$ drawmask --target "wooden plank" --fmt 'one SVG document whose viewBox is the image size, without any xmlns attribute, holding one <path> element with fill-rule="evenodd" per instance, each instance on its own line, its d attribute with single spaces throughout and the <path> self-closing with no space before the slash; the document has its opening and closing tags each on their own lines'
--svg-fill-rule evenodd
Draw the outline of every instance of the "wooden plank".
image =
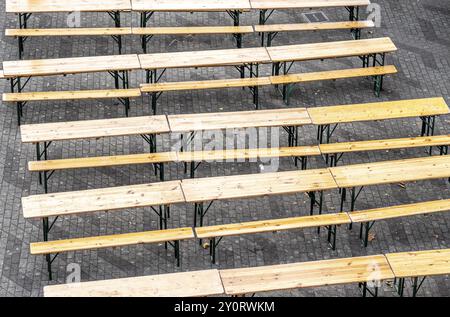
<svg viewBox="0 0 450 317">
<path fill-rule="evenodd" d="M 106 248 L 119 247 L 142 244 L 146 244 L 166 242 L 185 240 L 195 238 L 192 228 L 178 228 L 172 229 L 150 231 L 133 233 L 120 234 L 92 237 L 60 240 L 30 243 L 30 253 L 33 255 L 38 255 L 53 254 L 74 251 L 90 250 Z"/>
<path fill-rule="evenodd" d="M 255 32 L 281 32 L 304 31 L 333 30 L 346 29 L 354 29 L 371 28 L 375 27 L 374 21 L 369 20 L 363 21 L 353 21 L 331 22 L 323 22 L 303 23 L 281 24 L 276 24 L 254 25 Z"/>
<path fill-rule="evenodd" d="M 303 126 L 312 123 L 305 108 L 294 108 L 290 109 L 280 109 L 252 111 L 227 112 L 217 113 L 192 114 L 172 115 L 168 115 L 169 124 L 172 132 L 189 132 L 205 130 L 214 130 L 233 129 L 259 127 Z"/>
<path fill-rule="evenodd" d="M 359 6 L 366 6 L 370 4 L 370 0 L 250 0 L 251 6 L 254 9 L 264 10 L 275 9 L 299 9 L 322 8 L 336 7 Z"/>
<path fill-rule="evenodd" d="M 98 12 L 121 11 L 131 11 L 131 0 L 72 0 L 68 2 L 57 0 L 6 0 L 6 13 L 42 13 L 65 12 Z"/>
<path fill-rule="evenodd" d="M 33 172 L 70 169 L 92 168 L 107 167 L 130 165 L 148 164 L 172 162 L 176 162 L 178 159 L 176 152 L 165 152 L 161 153 L 156 153 L 136 154 L 112 156 L 92 157 L 65 159 L 54 160 L 32 161 L 28 162 L 28 169 Z"/>
<path fill-rule="evenodd" d="M 410 204 L 387 207 L 360 211 L 355 211 L 348 214 L 353 223 L 359 223 L 395 218 L 433 213 L 450 211 L 450 199 L 443 199 L 441 200 L 429 201 L 425 202 Z"/>
<path fill-rule="evenodd" d="M 5 78 L 3 70 L 0 70 L 0 79 L 5 79 Z"/>
<path fill-rule="evenodd" d="M 254 63 L 270 63 L 271 61 L 266 49 L 261 47 L 249 48 L 233 49 L 217 50 L 195 51 L 183 52 L 165 53 L 143 54 L 139 55 L 139 58 L 142 68 L 147 70 L 152 69 L 177 68 L 211 67 L 240 65 Z"/>
<path fill-rule="evenodd" d="M 118 279 L 66 284 L 46 286 L 44 288 L 44 296 L 47 297 L 196 297 L 222 295 L 224 291 L 218 270 L 212 270 L 188 272 L 163 274 L 149 276 Z"/>
<path fill-rule="evenodd" d="M 268 158 L 297 157 L 310 156 L 317 156 L 321 155 L 318 146 L 302 146 L 298 147 L 265 148 L 257 149 L 241 149 L 205 151 L 177 152 L 177 160 L 181 162 L 189 162 L 193 161 L 197 162 L 206 161 L 226 161 L 242 159 L 251 160 L 249 159 Z"/>
<path fill-rule="evenodd" d="M 377 255 L 373 256 L 359 257 L 308 262 L 278 265 L 235 269 L 221 270 L 220 273 L 226 294 L 231 295 L 251 294 L 252 293 L 324 286 L 375 281 L 381 281 L 394 278 L 393 274 L 386 259 L 383 255 Z"/>
<path fill-rule="evenodd" d="M 190 35 L 213 34 L 238 34 L 254 33 L 254 29 L 253 26 L 204 26 L 196 27 L 188 26 L 186 27 L 136 27 L 132 28 L 132 33 L 138 35 Z"/>
<path fill-rule="evenodd" d="M 125 27 L 115 28 L 112 27 L 108 28 L 60 28 L 20 29 L 5 29 L 5 36 L 12 36 L 19 37 L 17 36 L 28 37 L 42 37 L 46 36 L 50 37 L 59 36 L 100 36 L 123 35 L 131 35 L 132 31 L 131 27 Z"/>
<path fill-rule="evenodd" d="M 110 211 L 122 209 L 166 205 L 180 203 L 184 202 L 184 197 L 180 185 L 180 181 L 168 181 L 168 182 L 105 188 L 68 192 L 49 194 L 37 195 L 26 197 L 22 197 L 22 202 L 23 214 L 25 218 L 38 218 L 65 215 L 79 214 L 102 211 Z"/>
<path fill-rule="evenodd" d="M 308 112 L 312 120 L 312 123 L 316 125 L 323 125 L 341 123 L 369 121 L 415 117 L 442 115 L 450 113 L 448 106 L 443 98 L 430 98 L 406 100 L 382 102 L 348 105 L 326 107 L 308 108 Z"/>
<path fill-rule="evenodd" d="M 105 90 L 88 90 L 66 91 L 57 91 L 35 92 L 9 93 L 3 93 L 3 101 L 7 102 L 30 101 L 38 101 L 61 100 L 99 99 L 120 98 L 133 98 L 140 97 L 141 93 L 140 89 L 109 89 Z"/>
<path fill-rule="evenodd" d="M 381 38 L 341 41 L 305 44 L 267 47 L 267 50 L 272 61 L 275 62 L 298 61 L 303 61 L 336 58 L 350 57 L 366 55 L 377 53 L 387 53 L 397 51 L 396 47 L 390 38 L 387 37 Z"/>
<path fill-rule="evenodd" d="M 186 202 L 192 203 L 216 200 L 235 199 L 245 199 L 254 197 L 287 194 L 291 194 L 305 192 L 319 191 L 337 188 L 335 181 L 327 169 L 316 169 L 318 170 L 295 171 L 232 176 L 192 179 L 187 179 L 183 180 L 181 186 L 186 198 Z"/>
<path fill-rule="evenodd" d="M 330 168 L 332 174 L 340 188 L 348 188 L 360 186 L 377 185 L 405 182 L 410 182 L 443 178 L 450 178 L 450 156 L 433 156 L 431 157 L 418 158 L 362 164 L 342 166 Z"/>
<path fill-rule="evenodd" d="M 127 55 L 121 55 L 99 56 L 69 58 L 30 60 L 8 61 L 3 62 L 4 73 L 6 77 L 17 77 L 40 76 L 61 75 L 82 73 L 133 70 L 140 69 L 140 65 L 138 57 L 136 54 L 131 54 Z"/>
<path fill-rule="evenodd" d="M 396 278 L 401 278 L 425 276 L 446 275 L 450 274 L 450 249 L 442 249 L 438 250 L 432 250 L 413 252 L 391 253 L 385 255 L 394 273 Z"/>
<path fill-rule="evenodd" d="M 208 12 L 233 10 L 246 11 L 251 9 L 249 0 L 197 0 L 193 1 L 163 0 L 132 0 L 132 7 L 133 11 L 144 11 L 167 12 Z"/>
<path fill-rule="evenodd" d="M 272 84 L 274 85 L 294 83 L 308 82 L 324 80 L 331 80 L 349 78 L 384 75 L 397 73 L 396 67 L 392 65 L 382 66 L 362 68 L 345 69 L 339 70 L 325 71 L 304 73 L 287 75 L 275 76 L 269 77 Z"/>
<path fill-rule="evenodd" d="M 257 78 L 231 79 L 212 80 L 200 81 L 174 82 L 170 82 L 151 84 L 141 84 L 141 91 L 146 93 L 151 92 L 165 92 L 169 91 L 192 90 L 215 89 L 222 88 L 245 87 L 271 85 L 270 77 L 259 77 Z"/>
<path fill-rule="evenodd" d="M 21 132 L 22 142 L 29 143 L 70 140 L 84 139 L 108 137 L 126 136 L 143 134 L 147 135 L 152 134 L 169 133 L 170 131 L 166 116 L 162 115 L 160 116 L 149 116 L 109 119 L 76 121 L 71 122 L 51 123 L 23 125 L 20 128 Z"/>
<path fill-rule="evenodd" d="M 247 234 L 258 233 L 282 231 L 296 229 L 316 227 L 335 225 L 350 224 L 351 222 L 347 213 L 340 213 L 336 214 L 325 214 L 314 216 L 309 216 L 289 218 L 269 220 L 248 222 L 243 223 L 222 225 L 202 227 L 195 228 L 197 238 L 203 239 Z"/>
<path fill-rule="evenodd" d="M 345 142 L 326 144 L 320 144 L 319 147 L 322 154 L 347 153 L 365 151 L 390 150 L 397 149 L 401 149 L 421 147 L 450 145 L 450 135 L 441 135 L 437 136 L 427 136 L 421 137 L 401 138 L 395 139 L 373 140 L 365 141 Z"/>
</svg>

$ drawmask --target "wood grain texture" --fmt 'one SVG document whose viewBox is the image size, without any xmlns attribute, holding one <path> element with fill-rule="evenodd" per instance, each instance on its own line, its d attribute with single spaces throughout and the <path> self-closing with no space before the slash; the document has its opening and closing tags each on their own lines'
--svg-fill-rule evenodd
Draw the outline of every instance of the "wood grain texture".
<svg viewBox="0 0 450 317">
<path fill-rule="evenodd" d="M 133 11 L 179 12 L 206 12 L 223 11 L 232 10 L 247 11 L 251 9 L 249 0 L 195 0 L 191 1 L 185 0 L 181 1 L 177 0 L 132 0 L 132 7 Z"/>
<path fill-rule="evenodd" d="M 355 40 L 317 43 L 268 47 L 267 50 L 272 61 L 272 62 L 303 61 L 325 59 L 359 56 L 377 53 L 387 53 L 397 51 L 396 47 L 390 38 L 385 37 L 381 38 Z"/>
<path fill-rule="evenodd" d="M 414 277 L 425 276 L 446 275 L 450 274 L 450 249 L 442 249 L 438 250 L 432 250 L 413 252 L 391 253 L 385 255 L 394 273 L 396 278 Z"/>
<path fill-rule="evenodd" d="M 323 125 L 330 124 L 368 121 L 393 119 L 426 116 L 443 115 L 450 112 L 445 100 L 441 97 L 436 98 L 431 98 L 417 99 L 382 102 L 359 104 L 312 108 L 308 108 L 308 112 L 312 120 L 312 123 L 316 125 Z"/>
<path fill-rule="evenodd" d="M 4 102 L 32 101 L 61 100 L 103 99 L 118 98 L 133 98 L 140 97 L 141 93 L 140 89 L 107 89 L 105 90 L 88 90 L 66 91 L 57 91 L 35 92 L 9 93 L 4 93 L 2 97 Z"/>
<path fill-rule="evenodd" d="M 72 12 L 76 11 L 87 12 L 97 12 L 120 11 L 127 11 L 131 10 L 131 0 L 73 0 L 65 2 L 58 0 L 6 0 L 6 13 L 42 13 L 65 12 Z"/>
<path fill-rule="evenodd" d="M 376 255 L 374 256 L 358 257 L 309 262 L 278 265 L 226 270 L 221 270 L 220 273 L 226 294 L 231 295 L 237 295 L 261 292 L 323 286 L 386 280 L 394 277 L 392 272 L 386 259 L 383 255 Z"/>
<path fill-rule="evenodd" d="M 180 185 L 180 181 L 169 181 L 167 182 L 126 186 L 94 189 L 78 191 L 38 195 L 22 197 L 22 204 L 23 214 L 25 218 L 38 218 L 62 215 L 82 214 L 91 212 L 108 211 L 130 208 L 146 207 L 175 204 L 184 202 L 184 197 Z"/>
<path fill-rule="evenodd" d="M 370 0 L 250 0 L 251 6 L 254 9 L 299 9 L 320 8 L 335 7 L 358 6 L 366 6 L 370 4 Z"/>
<path fill-rule="evenodd" d="M 115 28 L 112 27 L 108 28 L 58 28 L 26 29 L 5 29 L 5 35 L 8 36 L 37 37 L 42 37 L 46 36 L 50 37 L 57 36 L 99 36 L 122 35 L 131 35 L 132 31 L 131 27 L 125 27 Z"/>
<path fill-rule="evenodd" d="M 254 26 L 200 26 L 198 27 L 188 26 L 186 27 L 136 27 L 132 28 L 132 34 L 141 35 L 190 35 L 213 34 L 236 34 L 240 33 L 245 34 L 254 32 Z"/>
<path fill-rule="evenodd" d="M 371 28 L 375 27 L 374 21 L 369 20 L 364 21 L 353 21 L 331 22 L 324 22 L 302 23 L 280 24 L 276 24 L 254 25 L 255 32 L 281 32 L 304 31 L 333 30 L 344 29 L 352 29 Z"/>
<path fill-rule="evenodd" d="M 29 143 L 83 139 L 122 136 L 146 134 L 152 134 L 169 133 L 170 131 L 166 116 L 163 115 L 159 116 L 148 116 L 123 118 L 79 121 L 55 123 L 34 124 L 24 125 L 20 126 L 22 142 Z"/>
<path fill-rule="evenodd" d="M 194 114 L 172 115 L 168 115 L 169 124 L 172 132 L 188 132 L 206 130 L 220 130 L 225 129 L 261 127 L 300 126 L 310 124 L 311 120 L 308 115 L 306 108 L 294 108 L 290 109 L 280 109 L 252 111 L 227 112 L 215 113 Z"/>
<path fill-rule="evenodd" d="M 195 297 L 220 295 L 224 293 L 218 269 L 212 270 L 175 273 L 148 276 L 108 280 L 47 286 L 44 287 L 44 296 L 47 297 Z"/>
<path fill-rule="evenodd" d="M 360 186 L 377 185 L 405 182 L 412 182 L 416 181 L 450 177 L 450 156 L 434 156 L 430 157 L 418 158 L 362 164 L 334 167 L 329 169 L 340 188 L 348 188 Z"/>
</svg>

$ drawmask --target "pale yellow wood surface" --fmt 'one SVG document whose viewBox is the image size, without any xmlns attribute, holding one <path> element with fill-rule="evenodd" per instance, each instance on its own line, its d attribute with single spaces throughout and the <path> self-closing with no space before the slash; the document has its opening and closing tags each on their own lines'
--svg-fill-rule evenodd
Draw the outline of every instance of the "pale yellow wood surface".
<svg viewBox="0 0 450 317">
<path fill-rule="evenodd" d="M 357 6 L 366 6 L 370 4 L 370 0 L 250 0 L 251 6 L 254 9 L 300 9 L 319 8 L 334 7 Z"/>
<path fill-rule="evenodd" d="M 255 25 L 255 32 L 279 32 L 302 31 L 330 30 L 345 29 L 366 28 L 370 28 L 375 27 L 374 22 L 370 20 L 364 21 L 353 21 L 331 22 L 323 22 L 303 23 L 281 24 L 277 24 Z"/>
<path fill-rule="evenodd" d="M 5 29 L 5 35 L 8 36 L 37 37 L 44 36 L 92 36 L 125 35 L 131 35 L 132 31 L 130 27 L 126 28 L 127 27 L 116 28 L 110 27 L 112 28 L 66 28 L 34 29 Z"/>
<path fill-rule="evenodd" d="M 81 57 L 69 58 L 30 60 L 8 61 L 3 62 L 3 68 L 6 77 L 17 77 L 40 76 L 60 75 L 71 74 L 97 72 L 129 70 L 133 70 L 140 69 L 140 65 L 138 57 L 136 54 L 131 54 L 127 55 L 119 55 L 101 56 Z"/>
<path fill-rule="evenodd" d="M 22 197 L 22 202 L 23 214 L 25 218 L 39 218 L 61 215 L 67 215 L 78 214 L 101 211 L 111 211 L 120 209 L 166 205 L 184 202 L 184 197 L 180 185 L 180 181 L 169 181 L 167 182 L 106 188 L 92 189 L 88 190 L 38 195 Z"/>
<path fill-rule="evenodd" d="M 393 74 L 397 73 L 396 67 L 391 65 L 386 66 L 382 66 L 363 68 L 346 69 L 338 70 L 304 73 L 285 75 L 275 76 L 271 76 L 270 79 L 271 83 L 275 85 L 293 83 L 307 82 L 325 80 L 329 80 L 360 77 Z"/>
<path fill-rule="evenodd" d="M 271 80 L 267 77 L 260 77 L 256 78 L 232 79 L 211 80 L 201 81 L 174 82 L 170 82 L 151 84 L 141 84 L 141 91 L 146 93 L 151 92 L 176 91 L 185 90 L 192 90 L 213 89 L 222 88 L 243 87 L 260 86 L 267 85 L 271 85 Z"/>
<path fill-rule="evenodd" d="M 174 115 L 168 115 L 169 124 L 172 132 L 188 132 L 206 130 L 217 130 L 239 128 L 264 127 L 299 126 L 311 124 L 311 120 L 308 115 L 306 108 L 294 108 L 290 109 L 280 109 L 252 111 L 229 112 L 215 113 L 192 114 Z"/>
<path fill-rule="evenodd" d="M 396 278 L 416 277 L 425 276 L 446 275 L 450 274 L 450 249 L 441 249 L 439 250 L 431 250 L 414 252 L 392 253 L 386 254 L 386 257 L 394 273 Z"/>
<path fill-rule="evenodd" d="M 247 11 L 251 9 L 249 0 L 183 0 L 181 1 L 177 0 L 132 0 L 132 7 L 133 11 L 150 11 L 173 12 L 200 12 L 204 11 L 206 12 L 223 11 L 232 10 Z"/>
<path fill-rule="evenodd" d="M 254 293 L 272 291 L 343 284 L 376 281 L 381 281 L 394 278 L 393 274 L 386 259 L 383 255 L 374 255 L 376 256 L 359 257 L 328 260 L 278 265 L 225 270 L 221 270 L 220 273 L 226 294 L 231 295 L 249 294 Z"/>
<path fill-rule="evenodd" d="M 5 78 L 3 70 L 0 70 L 0 79 L 4 79 Z"/>
<path fill-rule="evenodd" d="M 79 11 L 86 12 L 96 12 L 119 11 L 127 11 L 131 10 L 131 0 L 73 0 L 69 1 L 53 0 L 6 0 L 6 13 L 32 13 L 69 12 Z"/>
<path fill-rule="evenodd" d="M 450 156 L 433 156 L 429 157 L 409 159 L 362 164 L 342 166 L 330 168 L 332 174 L 340 188 L 346 188 L 370 185 L 378 185 L 405 182 L 412 182 L 416 181 L 450 177 Z"/>
<path fill-rule="evenodd" d="M 129 246 L 130 245 L 146 244 L 194 239 L 195 237 L 192 228 L 178 228 L 172 229 L 150 231 L 133 233 L 120 234 L 92 237 L 80 238 L 30 243 L 30 253 L 34 255 L 53 254 L 74 251 L 89 250 L 105 248 Z"/>
<path fill-rule="evenodd" d="M 198 162 L 205 161 L 225 161 L 243 159 L 273 158 L 289 157 L 318 156 L 321 154 L 317 146 L 301 146 L 299 147 L 264 148 L 256 149 L 237 149 L 229 150 L 203 151 L 181 152 L 177 153 L 177 159 L 181 162 L 187 162 L 194 161 Z"/>
<path fill-rule="evenodd" d="M 141 93 L 140 89 L 110 89 L 106 90 L 89 90 L 67 91 L 57 91 L 35 92 L 9 93 L 3 93 L 3 101 L 7 102 L 28 101 L 62 100 L 94 99 L 123 98 L 133 98 L 140 97 Z"/>
<path fill-rule="evenodd" d="M 420 147 L 437 146 L 450 145 L 450 135 L 440 135 L 438 136 L 433 136 L 417 137 L 393 139 L 375 140 L 336 143 L 326 144 L 320 144 L 319 147 L 322 154 L 344 153 L 364 151 L 390 150 L 395 149 L 402 149 Z"/>
<path fill-rule="evenodd" d="M 109 119 L 65 122 L 23 125 L 20 128 L 21 132 L 22 142 L 27 143 L 32 143 L 48 141 L 57 141 L 96 138 L 122 136 L 146 134 L 157 134 L 170 132 L 166 116 L 163 115 L 159 116 L 149 116 Z"/>
<path fill-rule="evenodd" d="M 143 54 L 139 55 L 140 62 L 143 69 L 181 68 L 207 67 L 228 66 L 239 65 L 253 63 L 269 63 L 271 61 L 266 49 L 261 47 L 249 48 L 233 49 L 217 50 L 195 51 L 183 52 L 165 53 Z"/>
<path fill-rule="evenodd" d="M 70 169 L 93 168 L 119 166 L 128 165 L 147 164 L 173 162 L 178 161 L 177 152 L 164 152 L 160 153 L 156 153 L 136 154 L 112 156 L 92 157 L 65 159 L 54 160 L 32 161 L 27 164 L 30 171 L 42 171 L 59 170 Z"/>
<path fill-rule="evenodd" d="M 87 282 L 44 286 L 44 297 L 197 297 L 221 295 L 224 291 L 218 270 L 197 271 L 177 273 L 163 274 L 148 276 L 117 279 Z"/>
<path fill-rule="evenodd" d="M 444 199 L 440 200 L 430 201 L 425 202 L 410 204 L 381 208 L 351 212 L 349 215 L 350 219 L 355 223 L 372 221 L 417 215 L 441 212 L 450 211 L 450 199 Z"/>
<path fill-rule="evenodd" d="M 132 28 L 132 33 L 138 35 L 189 35 L 212 34 L 226 34 L 249 33 L 255 32 L 253 26 L 202 26 L 196 27 L 188 26 L 186 27 L 146 27 L 144 28 L 140 27 L 136 27 Z"/>
<path fill-rule="evenodd" d="M 304 192 L 320 191 L 324 190 L 337 188 L 335 181 L 327 169 L 317 169 L 315 170 L 293 171 L 286 172 L 231 176 L 193 179 L 187 179 L 183 180 L 181 185 L 187 202 L 192 203 L 216 200 L 235 199 L 243 199 L 269 195 L 293 194 Z"/>
<path fill-rule="evenodd" d="M 436 98 L 432 98 L 405 100 L 360 104 L 336 106 L 311 108 L 308 108 L 308 112 L 312 120 L 312 124 L 320 125 L 352 122 L 381 120 L 413 117 L 443 115 L 450 112 L 445 100 L 441 97 Z"/>
<path fill-rule="evenodd" d="M 366 55 L 376 53 L 384 53 L 393 52 L 397 50 L 395 45 L 390 38 L 384 37 L 386 38 L 381 38 L 341 41 L 293 45 L 268 47 L 267 50 L 272 61 L 274 62 L 297 61 L 302 61 L 323 59 L 349 57 Z"/>
<path fill-rule="evenodd" d="M 279 219 L 249 222 L 234 224 L 200 227 L 195 228 L 195 230 L 197 237 L 202 239 L 218 237 L 242 235 L 245 234 L 271 232 L 305 228 L 335 225 L 350 224 L 351 222 L 347 213 L 340 213 L 336 214 L 325 214 L 313 216 L 309 216 L 290 218 Z"/>
</svg>

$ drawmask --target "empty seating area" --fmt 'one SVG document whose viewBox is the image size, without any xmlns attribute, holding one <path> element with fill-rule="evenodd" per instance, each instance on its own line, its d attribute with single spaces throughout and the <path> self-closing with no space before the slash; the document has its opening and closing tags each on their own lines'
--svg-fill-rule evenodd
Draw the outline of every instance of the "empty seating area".
<svg viewBox="0 0 450 317">
<path fill-rule="evenodd" d="M 2 93 L 4 170 L 0 174 L 5 191 L 5 216 L 0 225 L 8 237 L 7 252 L 0 252 L 12 273 L 25 267 L 39 286 L 38 296 L 50 297 L 178 297 L 327 295 L 396 296 L 447 295 L 450 255 L 448 231 L 450 204 L 449 107 L 446 92 L 427 78 L 420 79 L 421 72 L 414 70 L 405 40 L 379 23 L 370 0 L 197 0 L 155 0 L 73 1 L 66 3 L 54 0 L 30 1 L 5 0 L 5 16 L 19 18 L 18 27 L 5 26 L 6 42 L 17 38 L 18 58 L 5 54 L 0 75 L 4 88 Z M 80 37 L 91 37 L 96 49 L 84 43 L 76 57 L 58 50 L 44 58 L 33 58 L 43 45 L 48 53 L 59 37 L 69 47 Z M 33 16 L 70 17 L 74 14 L 82 16 L 82 25 L 57 27 L 53 19 L 49 24 L 33 22 Z M 12 265 L 19 253 L 27 256 L 27 264 Z"/>
</svg>

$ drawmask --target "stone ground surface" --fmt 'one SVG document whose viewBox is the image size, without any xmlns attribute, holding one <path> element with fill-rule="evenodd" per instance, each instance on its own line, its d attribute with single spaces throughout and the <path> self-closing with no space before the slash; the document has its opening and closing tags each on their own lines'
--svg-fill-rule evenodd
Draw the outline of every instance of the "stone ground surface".
<svg viewBox="0 0 450 317">
<path fill-rule="evenodd" d="M 235 268 L 414 250 L 446 248 L 450 246 L 450 214 L 436 214 L 378 222 L 373 229 L 374 239 L 366 249 L 361 246 L 357 230 L 340 229 L 337 251 L 329 250 L 324 231 L 319 237 L 314 229 L 226 238 L 220 245 L 217 266 L 210 263 L 208 253 L 195 242 L 182 243 L 182 267 L 174 266 L 173 254 L 160 245 L 137 246 L 60 255 L 54 262 L 54 283 L 65 283 L 69 263 L 80 263 L 82 281 L 107 279 L 213 268 Z M 450 26 L 450 2 L 437 0 L 377 0 L 382 7 L 382 26 L 373 32 L 363 31 L 363 38 L 390 36 L 400 50 L 388 56 L 388 63 L 399 67 L 399 74 L 386 79 L 381 99 L 373 95 L 370 82 L 364 79 L 306 84 L 294 91 L 291 107 L 308 107 L 440 96 L 450 102 L 450 62 L 448 30 Z M 27 162 L 35 158 L 34 146 L 21 143 L 13 105 L 2 104 L 0 110 L 0 296 L 42 296 L 42 287 L 49 284 L 43 256 L 30 256 L 29 243 L 42 240 L 41 222 L 23 220 L 20 197 L 44 192 L 37 182 L 37 176 L 27 172 Z M 59 219 L 50 235 L 51 239 L 100 235 L 157 229 L 157 217 L 147 208 Z M 301 194 L 295 195 L 215 203 L 206 218 L 207 225 L 304 215 L 308 213 L 308 197 Z M 159 104 L 159 112 L 173 114 L 252 110 L 250 92 L 239 89 L 169 93 L 162 95 Z M 150 166 L 112 168 L 57 172 L 50 181 L 50 191 L 57 192 L 152 182 L 157 181 Z M 34 102 L 26 106 L 24 116 L 26 123 L 37 123 L 117 117 L 123 116 L 123 108 L 112 100 L 102 101 Z M 364 188 L 357 203 L 357 210 L 450 197 L 450 186 L 446 179 L 408 184 L 403 188 L 397 184 Z M 26 59 L 104 55 L 113 54 L 116 47 L 111 38 L 83 38 L 30 39 L 26 44 Z M 147 152 L 146 144 L 138 138 L 122 138 L 77 142 L 60 142 L 52 146 L 49 157 L 56 158 Z M 350 124 L 339 127 L 334 137 L 334 141 L 343 141 L 415 136 L 420 132 L 420 121 L 416 119 Z M 234 48 L 234 43 L 229 36 L 157 37 L 151 41 L 150 52 Z M 113 82 L 107 74 L 35 78 L 27 86 L 28 91 L 90 89 L 112 87 Z M 150 24 L 170 26 L 205 25 L 228 25 L 232 22 L 226 14 L 216 13 L 190 14 L 156 14 Z M 167 81 L 237 77 L 234 68 L 205 69 L 171 70 L 164 76 Z M 259 172 L 259 163 L 210 163 L 200 166 L 198 176 L 234 175 Z M 349 39 L 350 35 L 345 31 L 280 34 L 274 44 L 291 44 Z M 356 154 L 344 157 L 343 164 L 349 164 L 406 158 L 426 155 L 424 149 Z M 358 286 L 347 285 L 267 294 L 281 296 L 359 296 Z M 361 65 L 358 59 L 341 60 L 295 64 L 293 72 L 343 68 Z M 421 296 L 450 296 L 450 277 L 434 277 L 425 280 Z M 66 27 L 66 15 L 40 14 L 30 18 L 30 27 Z M 169 227 L 191 226 L 192 206 L 173 206 Z M 17 42 L 0 31 L 0 54 L 3 61 L 17 59 Z M 286 108 L 272 87 L 261 89 L 262 108 Z M 112 25 L 107 14 L 82 14 L 82 27 Z M 301 22 L 301 12 L 279 11 L 272 16 L 271 23 Z M 4 1 L 0 5 L 0 29 L 17 26 L 17 16 L 5 14 Z M 132 102 L 131 116 L 149 115 L 148 98 Z M 331 213 L 338 208 L 339 196 L 337 192 L 326 192 L 325 209 Z M 315 129 L 305 128 L 301 131 L 302 144 L 315 144 Z M 126 53 L 140 53 L 139 39 L 125 38 Z M 437 134 L 450 133 L 449 116 L 438 119 Z M 347 18 L 345 10 L 325 10 L 330 20 L 343 20 Z M 168 173 L 171 179 L 184 178 L 182 167 L 173 164 Z M 241 25 L 257 23 L 257 14 L 244 14 Z M 258 36 L 246 36 L 243 41 L 246 47 L 258 46 Z M 144 80 L 143 72 L 134 72 L 131 77 L 132 87 Z M 124 16 L 124 25 L 138 24 L 138 16 Z M 290 161 L 282 160 L 280 170 L 295 169 Z M 385 282 L 382 295 L 393 295 L 393 288 Z M 312 159 L 311 167 L 325 167 L 322 159 Z M 159 138 L 160 148 L 169 149 L 169 139 Z M 3 92 L 10 88 L 5 80 L 0 86 Z M 270 66 L 262 66 L 261 73 L 270 73 Z M 287 139 L 283 133 L 280 145 L 286 145 Z"/>
</svg>

